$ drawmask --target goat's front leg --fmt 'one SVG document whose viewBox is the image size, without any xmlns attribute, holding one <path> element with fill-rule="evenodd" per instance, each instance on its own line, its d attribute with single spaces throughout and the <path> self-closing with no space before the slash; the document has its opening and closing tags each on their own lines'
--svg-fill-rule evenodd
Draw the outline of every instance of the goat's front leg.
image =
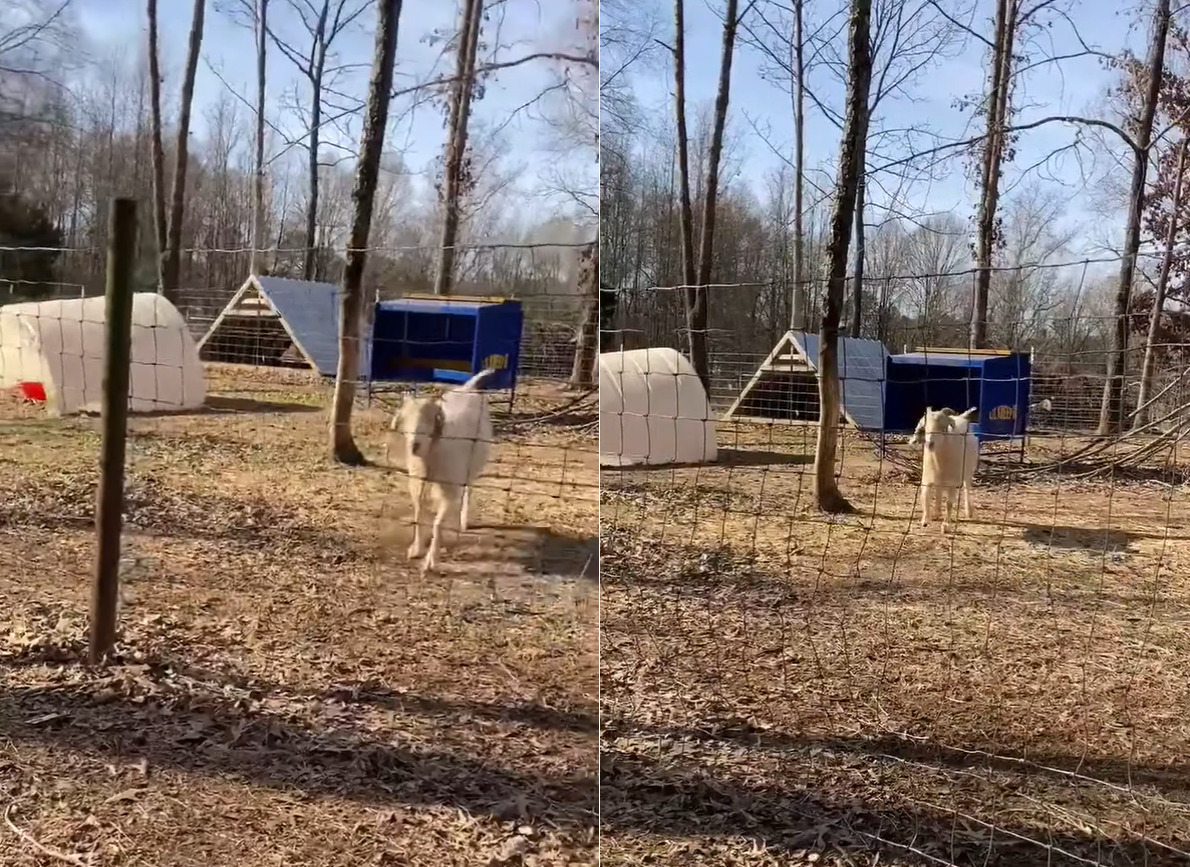
<svg viewBox="0 0 1190 867">
<path fill-rule="evenodd" d="M 970 501 L 970 490 L 968 485 L 964 484 L 962 489 L 963 503 L 963 515 L 965 519 L 970 520 L 972 517 L 972 511 Z"/>
<path fill-rule="evenodd" d="M 440 543 L 441 528 L 446 518 L 458 505 L 458 492 L 451 486 L 443 485 L 432 526 L 429 548 L 424 560 L 422 569 L 423 573 L 436 569 Z"/>
<path fill-rule="evenodd" d="M 469 506 L 471 485 L 464 485 L 462 492 L 460 514 L 459 518 L 460 530 L 466 532 L 469 528 Z"/>
<path fill-rule="evenodd" d="M 420 556 L 422 551 L 421 531 L 421 508 L 424 489 L 424 482 L 419 479 L 410 478 L 410 488 L 413 510 L 413 523 L 414 527 L 413 540 L 407 551 L 407 557 L 412 560 Z"/>
<path fill-rule="evenodd" d="M 934 486 L 923 483 L 920 488 L 921 494 L 920 496 L 922 509 L 921 527 L 926 527 L 929 523 L 933 506 Z"/>
</svg>

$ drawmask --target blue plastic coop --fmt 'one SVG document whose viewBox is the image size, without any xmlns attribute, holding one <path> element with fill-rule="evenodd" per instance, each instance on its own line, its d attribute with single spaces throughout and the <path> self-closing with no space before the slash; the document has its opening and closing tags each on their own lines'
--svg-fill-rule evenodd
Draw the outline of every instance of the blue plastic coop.
<svg viewBox="0 0 1190 867">
<path fill-rule="evenodd" d="M 377 382 L 389 381 L 461 383 L 485 368 L 494 368 L 498 373 L 484 385 L 487 389 L 515 391 L 523 323 L 523 310 L 520 301 L 499 298 L 408 296 L 400 299 L 380 302 L 376 305 L 371 337 L 370 380 Z"/>
<path fill-rule="evenodd" d="M 885 430 L 891 432 L 908 432 L 913 430 L 927 407 L 949 407 L 959 412 L 973 406 L 980 408 L 975 432 L 981 440 L 1010 440 L 1024 437 L 1026 432 L 1031 380 L 1031 358 L 1029 354 L 986 351 L 953 350 L 922 350 L 889 357 L 885 390 Z"/>
</svg>

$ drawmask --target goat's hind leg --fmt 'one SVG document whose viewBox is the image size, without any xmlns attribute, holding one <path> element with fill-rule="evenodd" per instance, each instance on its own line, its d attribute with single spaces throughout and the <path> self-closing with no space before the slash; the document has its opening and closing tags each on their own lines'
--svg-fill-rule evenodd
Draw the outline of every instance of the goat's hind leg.
<svg viewBox="0 0 1190 867">
<path fill-rule="evenodd" d="M 469 528 L 469 511 L 471 486 L 469 484 L 463 486 L 461 501 L 461 506 L 459 516 L 459 521 L 460 531 L 465 533 Z"/>
<path fill-rule="evenodd" d="M 968 484 L 964 484 L 962 489 L 963 507 L 963 516 L 966 520 L 970 520 L 972 517 L 972 511 L 970 501 L 970 488 Z"/>
</svg>

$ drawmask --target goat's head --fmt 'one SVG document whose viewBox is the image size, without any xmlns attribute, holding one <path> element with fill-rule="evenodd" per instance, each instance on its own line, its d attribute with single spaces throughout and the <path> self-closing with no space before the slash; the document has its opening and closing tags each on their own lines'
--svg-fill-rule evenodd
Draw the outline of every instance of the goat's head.
<svg viewBox="0 0 1190 867">
<path fill-rule="evenodd" d="M 955 422 L 953 410 L 945 408 L 936 411 L 927 406 L 925 413 L 918 426 L 926 450 L 932 452 L 937 446 L 941 437 L 951 432 Z"/>
<path fill-rule="evenodd" d="M 928 419 L 936 413 L 931 407 L 927 407 L 925 413 L 919 420 L 909 441 L 909 444 L 915 446 L 923 444 L 925 437 Z M 937 411 L 937 415 L 945 415 L 949 416 L 953 414 L 949 408 L 944 408 Z"/>
<path fill-rule="evenodd" d="M 408 456 L 425 459 L 436 441 L 441 437 L 445 420 L 444 411 L 439 397 L 409 397 L 402 404 L 389 427 L 391 431 L 398 431 L 404 436 Z"/>
</svg>

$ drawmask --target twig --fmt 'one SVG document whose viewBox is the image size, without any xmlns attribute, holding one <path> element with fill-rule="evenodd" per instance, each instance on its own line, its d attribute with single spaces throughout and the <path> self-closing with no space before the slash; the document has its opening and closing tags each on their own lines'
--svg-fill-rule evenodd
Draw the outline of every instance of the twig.
<svg viewBox="0 0 1190 867">
<path fill-rule="evenodd" d="M 12 833 L 43 855 L 50 858 L 79 867 L 91 867 L 91 859 L 84 859 L 78 856 L 56 850 L 41 843 L 30 834 L 16 826 L 10 818 L 15 803 L 10 803 L 4 813 L 4 823 Z"/>
</svg>

